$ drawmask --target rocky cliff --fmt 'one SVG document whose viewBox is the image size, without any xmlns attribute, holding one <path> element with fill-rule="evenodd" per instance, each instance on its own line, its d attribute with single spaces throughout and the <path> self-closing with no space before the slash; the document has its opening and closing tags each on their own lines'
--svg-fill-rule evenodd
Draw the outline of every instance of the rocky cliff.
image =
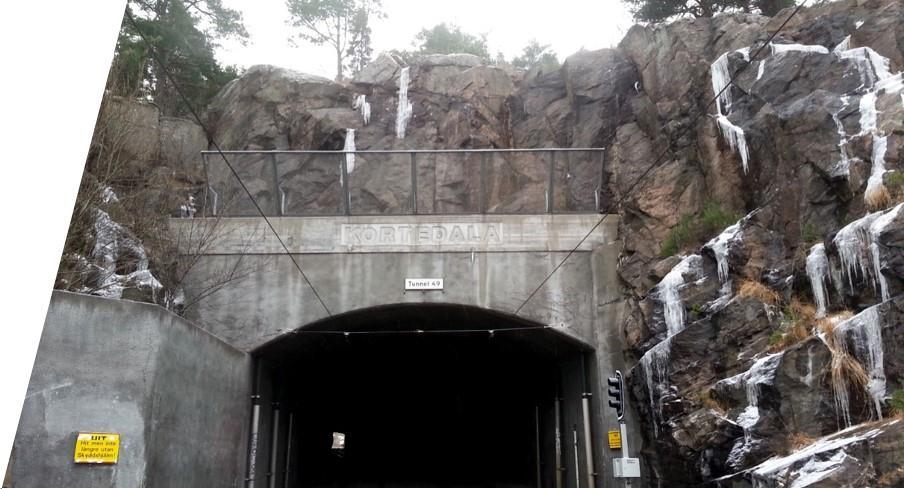
<svg viewBox="0 0 904 489">
<path fill-rule="evenodd" d="M 789 9 L 772 18 L 741 14 L 675 22 L 659 27 L 634 26 L 617 48 L 580 52 L 567 58 L 559 70 L 522 72 L 483 64 L 469 55 L 426 56 L 408 65 L 383 54 L 346 85 L 270 66 L 255 66 L 220 92 L 206 114 L 215 139 L 223 149 L 306 149 L 605 148 L 604 162 L 578 157 L 558 184 L 567 209 L 597 209 L 620 214 L 623 248 L 618 271 L 624 286 L 624 354 L 636 363 L 628 378 L 634 407 L 646 432 L 642 453 L 653 485 L 902 485 L 904 472 L 899 468 L 904 391 L 904 175 L 904 4 L 899 0 L 844 0 L 801 10 L 769 44 L 767 40 L 791 14 Z M 335 160 L 275 161 L 277 176 L 260 156 L 236 157 L 247 184 L 263 207 L 281 206 L 282 211 L 336 211 Z M 417 171 L 430 192 L 417 206 L 429 212 L 473 212 L 476 181 L 466 163 L 438 158 Z M 355 200 L 376 213 L 406 210 L 408 177 L 406 161 L 371 165 L 360 155 L 349 170 L 359 184 Z M 522 161 L 506 167 L 490 193 L 489 209 L 500 211 L 527 211 L 544 199 L 545 166 Z M 271 194 L 275 175 L 282 195 Z"/>
</svg>

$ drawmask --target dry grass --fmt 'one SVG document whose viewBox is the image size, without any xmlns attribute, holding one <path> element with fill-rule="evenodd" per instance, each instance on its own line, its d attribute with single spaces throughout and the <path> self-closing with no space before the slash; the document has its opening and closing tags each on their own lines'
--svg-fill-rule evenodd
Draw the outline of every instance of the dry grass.
<svg viewBox="0 0 904 489">
<path fill-rule="evenodd" d="M 778 293 L 758 281 L 750 280 L 743 280 L 740 285 L 738 292 L 739 296 L 747 298 L 753 298 L 768 304 L 777 304 L 781 299 Z"/>
<path fill-rule="evenodd" d="M 781 330 L 775 331 L 770 339 L 769 348 L 769 352 L 777 352 L 808 338 L 812 335 L 814 325 L 817 323 L 815 307 L 811 304 L 801 301 L 797 298 L 792 298 L 791 302 L 785 309 L 785 318 Z"/>
<path fill-rule="evenodd" d="M 790 452 L 796 451 L 815 442 L 816 438 L 813 437 L 801 432 L 790 433 L 786 439 L 787 447 Z"/>
<path fill-rule="evenodd" d="M 728 412 L 729 408 L 725 406 L 716 399 L 712 397 L 712 390 L 699 390 L 693 397 L 693 399 L 696 403 L 705 408 L 711 409 L 721 414 L 724 414 Z"/>
<path fill-rule="evenodd" d="M 886 208 L 892 203 L 892 196 L 884 184 L 880 184 L 879 186 L 865 193 L 864 198 L 866 205 L 870 211 L 874 211 Z"/>
<path fill-rule="evenodd" d="M 817 330 L 825 335 L 828 342 L 832 345 L 834 345 L 834 331 L 836 326 L 840 323 L 854 316 L 853 312 L 849 310 L 845 310 L 825 317 L 817 320 L 816 325 Z"/>
<path fill-rule="evenodd" d="M 869 376 L 862 364 L 854 357 L 845 351 L 843 348 L 831 347 L 832 358 L 831 373 L 833 381 L 833 385 L 840 386 L 846 386 L 848 391 L 855 393 L 860 397 L 865 396 L 868 383 L 869 383 Z"/>
</svg>

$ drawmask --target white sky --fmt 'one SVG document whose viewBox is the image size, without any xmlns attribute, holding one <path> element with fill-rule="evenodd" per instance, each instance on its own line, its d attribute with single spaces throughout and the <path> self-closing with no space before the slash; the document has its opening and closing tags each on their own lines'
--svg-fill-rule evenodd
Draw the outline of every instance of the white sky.
<svg viewBox="0 0 904 489">
<path fill-rule="evenodd" d="M 412 49 L 411 43 L 418 32 L 442 22 L 456 23 L 463 31 L 473 34 L 487 33 L 489 51 L 494 56 L 499 50 L 510 60 L 519 54 L 530 39 L 535 38 L 542 44 L 550 44 L 561 60 L 582 48 L 595 49 L 617 45 L 632 24 L 630 16 L 622 0 L 546 0 L 542 1 L 492 0 L 382 0 L 387 17 L 372 24 L 374 53 L 394 49 Z M 226 64 L 235 64 L 246 68 L 256 64 L 271 64 L 331 78 L 335 77 L 335 58 L 329 47 L 317 47 L 299 40 L 296 48 L 287 43 L 294 30 L 285 23 L 289 16 L 284 0 L 225 0 L 224 4 L 243 13 L 245 25 L 251 37 L 246 47 L 234 42 L 225 42 L 217 52 L 218 60 Z"/>
</svg>

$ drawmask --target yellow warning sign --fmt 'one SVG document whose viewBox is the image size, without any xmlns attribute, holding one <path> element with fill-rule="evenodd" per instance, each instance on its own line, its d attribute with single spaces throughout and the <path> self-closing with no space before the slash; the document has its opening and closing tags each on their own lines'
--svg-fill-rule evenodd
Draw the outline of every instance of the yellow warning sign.
<svg viewBox="0 0 904 489">
<path fill-rule="evenodd" d="M 608 431 L 608 443 L 610 449 L 618 449 L 622 448 L 620 430 L 614 430 L 612 431 Z"/>
<path fill-rule="evenodd" d="M 120 441 L 120 435 L 117 433 L 78 433 L 75 447 L 74 460 L 75 463 L 97 464 L 115 464 L 118 460 Z"/>
</svg>

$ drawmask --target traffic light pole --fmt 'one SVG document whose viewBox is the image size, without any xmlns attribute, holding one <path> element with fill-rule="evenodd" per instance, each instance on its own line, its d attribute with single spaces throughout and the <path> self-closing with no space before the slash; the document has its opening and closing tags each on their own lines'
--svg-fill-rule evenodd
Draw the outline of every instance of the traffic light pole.
<svg viewBox="0 0 904 489">
<path fill-rule="evenodd" d="M 630 478 L 635 477 L 640 477 L 639 463 L 639 459 L 629 457 L 628 441 L 626 424 L 624 418 L 626 403 L 623 377 L 621 372 L 616 370 L 616 376 L 607 378 L 607 382 L 609 386 L 608 393 L 610 397 L 609 406 L 615 409 L 618 417 L 620 431 L 619 431 L 622 454 L 622 458 L 613 458 L 613 473 L 616 478 L 625 478 L 625 487 L 628 488 L 632 487 Z"/>
</svg>

